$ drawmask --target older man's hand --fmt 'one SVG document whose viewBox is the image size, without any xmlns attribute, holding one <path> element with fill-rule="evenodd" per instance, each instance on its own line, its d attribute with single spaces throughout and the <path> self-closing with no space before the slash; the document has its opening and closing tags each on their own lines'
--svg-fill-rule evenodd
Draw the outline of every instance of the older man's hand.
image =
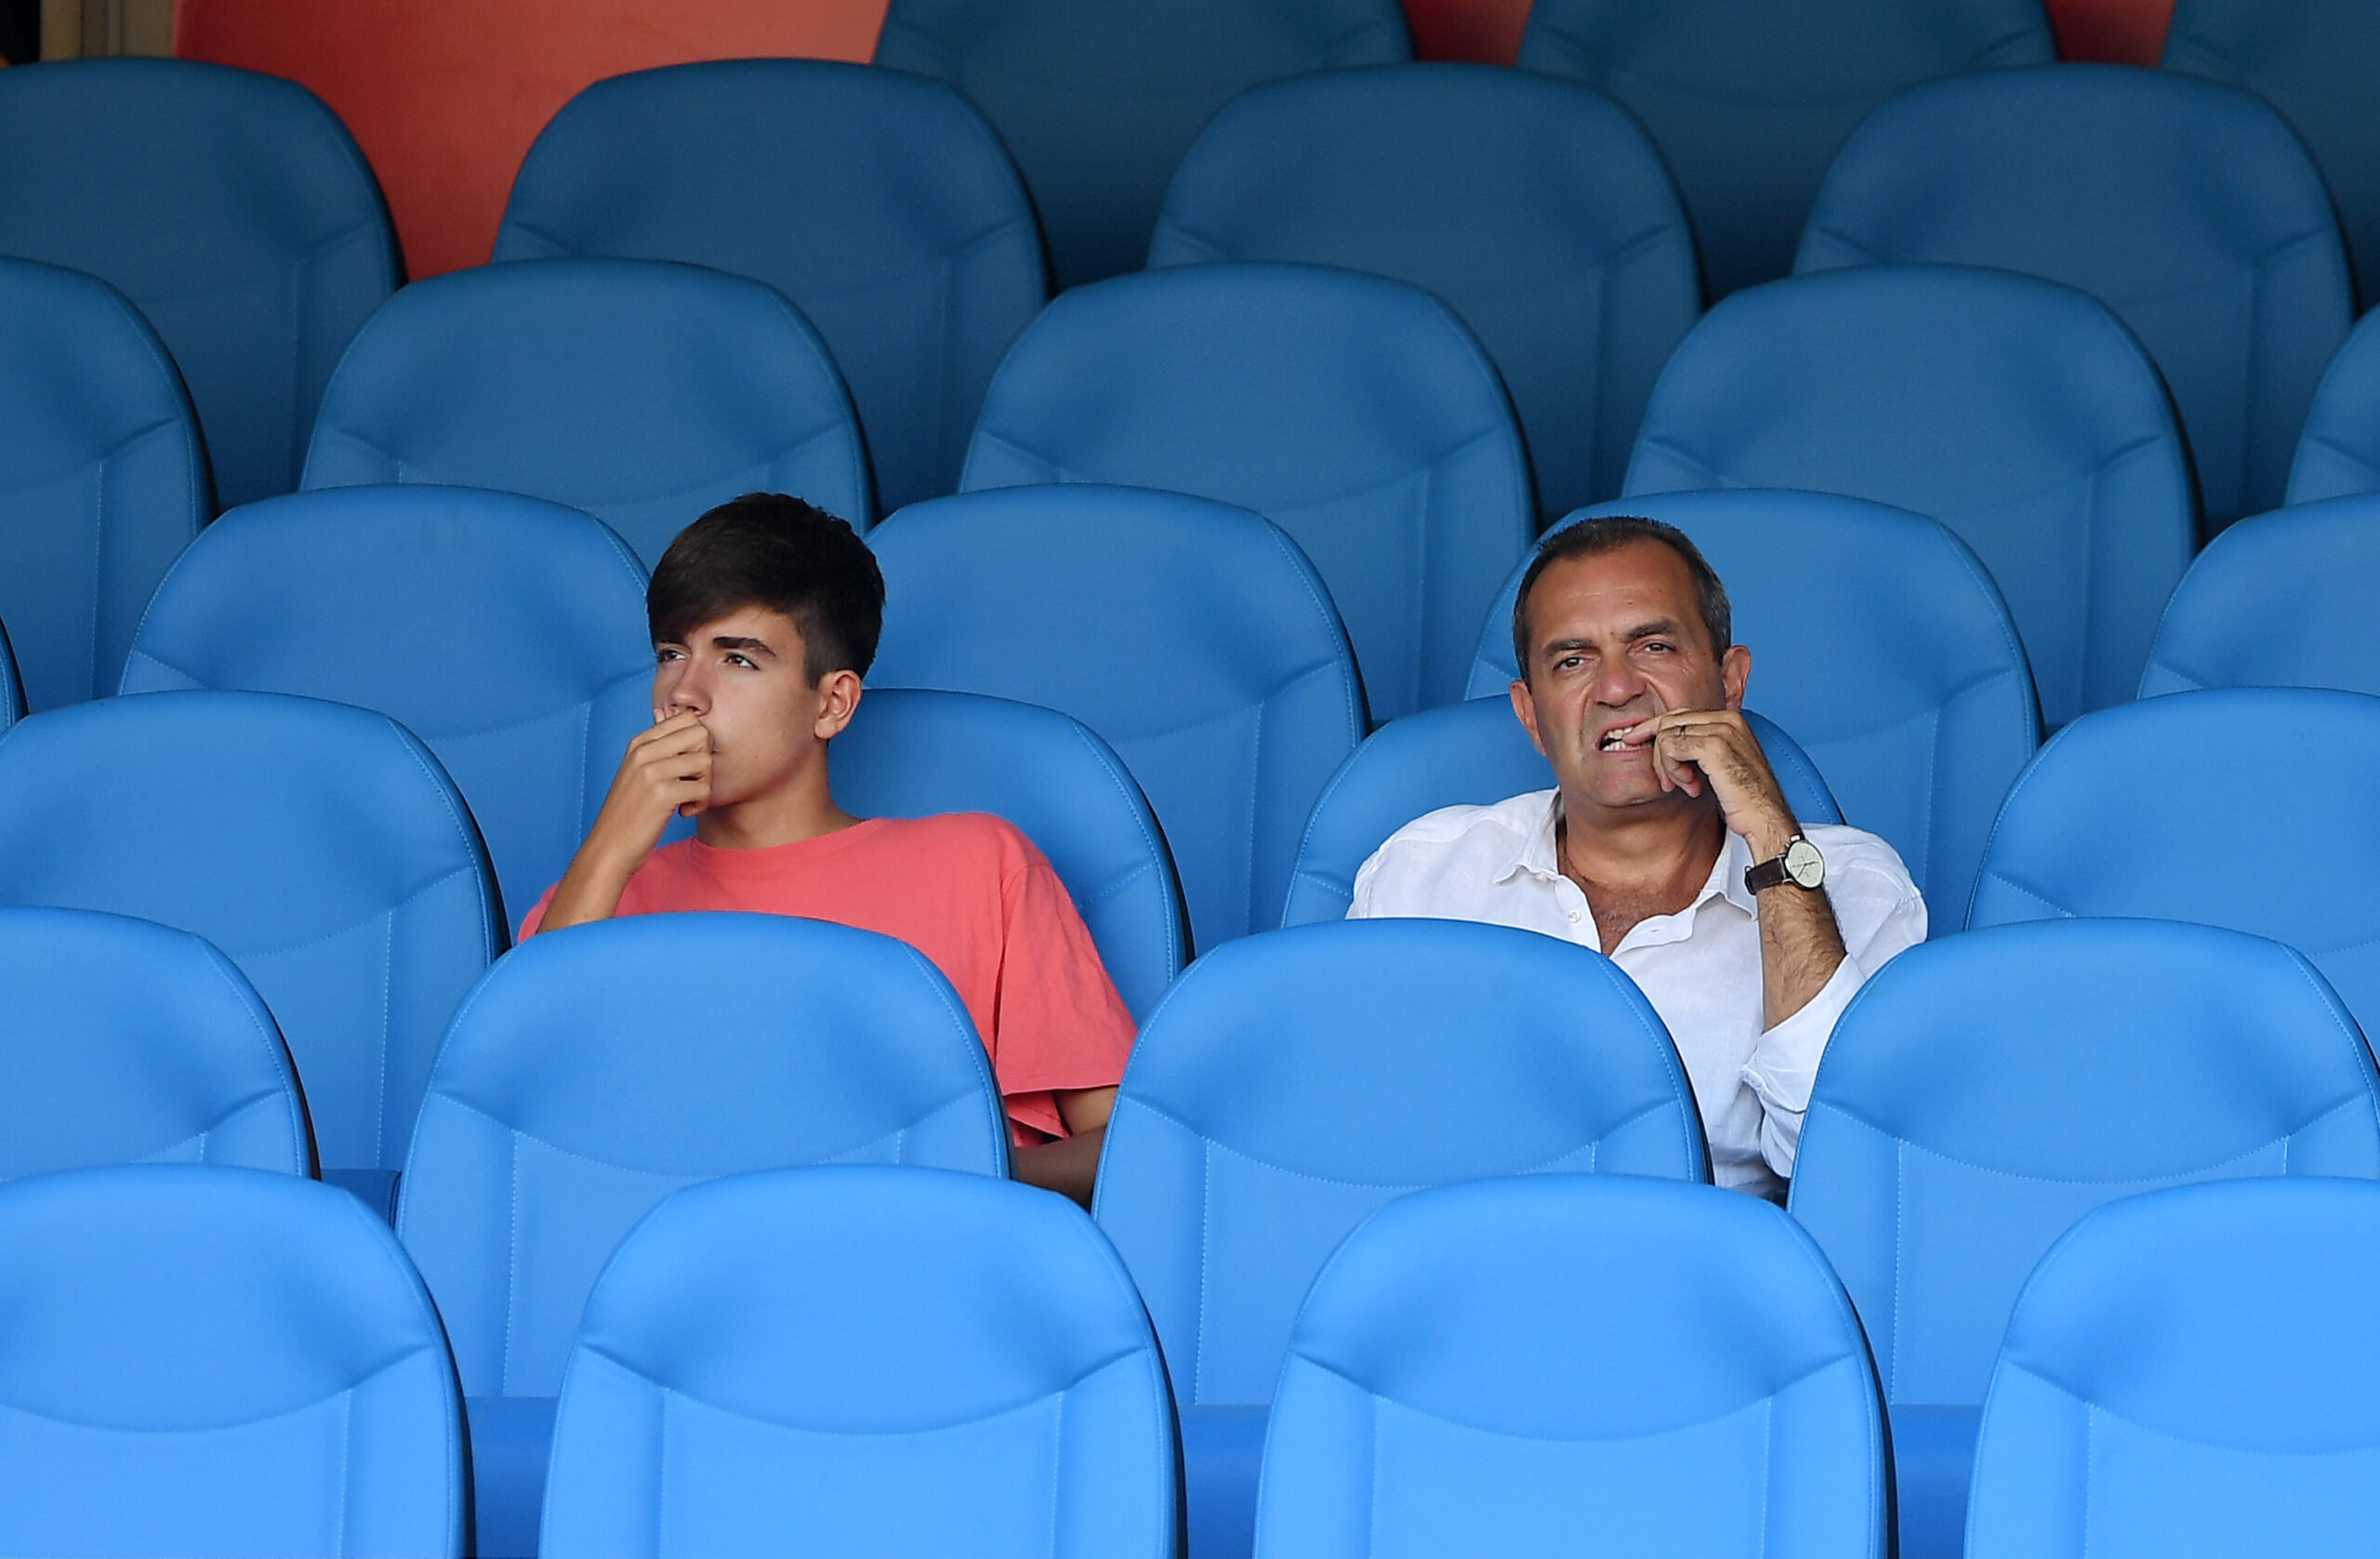
<svg viewBox="0 0 2380 1559">
<path fill-rule="evenodd" d="M 1706 784 L 1720 804 L 1727 828 L 1746 839 L 1757 861 L 1779 854 L 1801 830 L 1763 751 L 1739 712 L 1721 710 L 1667 710 L 1628 730 L 1620 739 L 1629 746 L 1650 746 L 1655 774 L 1665 790 L 1679 789 L 1699 797 Z"/>
</svg>

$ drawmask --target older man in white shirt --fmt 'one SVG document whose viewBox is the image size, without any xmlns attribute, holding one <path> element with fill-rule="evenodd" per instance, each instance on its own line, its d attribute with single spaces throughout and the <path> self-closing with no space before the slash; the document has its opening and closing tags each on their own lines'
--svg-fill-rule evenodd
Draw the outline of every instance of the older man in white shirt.
<svg viewBox="0 0 2380 1559">
<path fill-rule="evenodd" d="M 1752 655 L 1733 641 L 1725 587 L 1686 535 L 1654 521 L 1623 517 L 1584 521 L 1548 536 L 1523 579 L 1513 623 L 1521 678 L 1510 687 L 1514 710 L 1554 771 L 1556 789 L 1432 813 L 1395 833 L 1359 871 L 1349 915 L 1472 918 L 1536 931 L 1603 951 L 1636 981 L 1673 1034 L 1698 1099 L 1717 1184 L 1781 1197 L 1821 1053 L 1837 1018 L 1869 973 L 1926 935 L 1926 907 L 1897 852 L 1881 839 L 1850 827 L 1799 825 L 1740 712 Z"/>
</svg>

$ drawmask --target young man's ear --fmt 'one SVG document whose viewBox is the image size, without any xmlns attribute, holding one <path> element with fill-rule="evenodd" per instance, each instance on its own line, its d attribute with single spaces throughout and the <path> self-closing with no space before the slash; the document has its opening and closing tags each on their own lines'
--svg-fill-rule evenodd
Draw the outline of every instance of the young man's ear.
<svg viewBox="0 0 2380 1559">
<path fill-rule="evenodd" d="M 819 711 L 813 725 L 813 736 L 822 742 L 831 740 L 846 728 L 854 715 L 862 695 L 862 680 L 858 673 L 845 668 L 826 673 L 817 684 L 820 696 Z"/>
</svg>

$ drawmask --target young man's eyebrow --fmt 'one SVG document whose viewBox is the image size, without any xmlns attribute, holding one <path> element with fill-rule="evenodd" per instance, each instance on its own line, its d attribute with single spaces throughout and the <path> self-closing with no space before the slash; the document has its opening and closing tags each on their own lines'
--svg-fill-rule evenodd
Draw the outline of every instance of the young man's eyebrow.
<svg viewBox="0 0 2380 1559">
<path fill-rule="evenodd" d="M 774 658 L 777 655 L 776 650 L 760 639 L 747 637 L 721 635 L 712 637 L 711 643 L 715 649 L 734 651 L 755 651 Z"/>
</svg>

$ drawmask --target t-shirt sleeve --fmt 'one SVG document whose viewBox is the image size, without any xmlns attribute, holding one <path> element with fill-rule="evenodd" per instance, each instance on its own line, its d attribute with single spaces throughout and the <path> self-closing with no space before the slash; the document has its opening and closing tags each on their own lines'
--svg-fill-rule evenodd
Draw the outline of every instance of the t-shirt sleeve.
<svg viewBox="0 0 2380 1559">
<path fill-rule="evenodd" d="M 516 945 L 536 934 L 553 897 L 560 885 L 558 881 L 548 887 L 522 920 L 515 940 Z"/>
<path fill-rule="evenodd" d="M 1045 858 L 1019 836 L 1023 856 L 1003 880 L 1003 942 L 991 1053 L 998 1085 L 1015 1115 L 1023 1095 L 1113 1087 L 1120 1080 L 1136 1032 L 1136 1024 L 1120 997 L 1072 900 Z M 1063 1123 L 1034 1118 L 1027 1123 L 1063 1136 Z"/>
</svg>

